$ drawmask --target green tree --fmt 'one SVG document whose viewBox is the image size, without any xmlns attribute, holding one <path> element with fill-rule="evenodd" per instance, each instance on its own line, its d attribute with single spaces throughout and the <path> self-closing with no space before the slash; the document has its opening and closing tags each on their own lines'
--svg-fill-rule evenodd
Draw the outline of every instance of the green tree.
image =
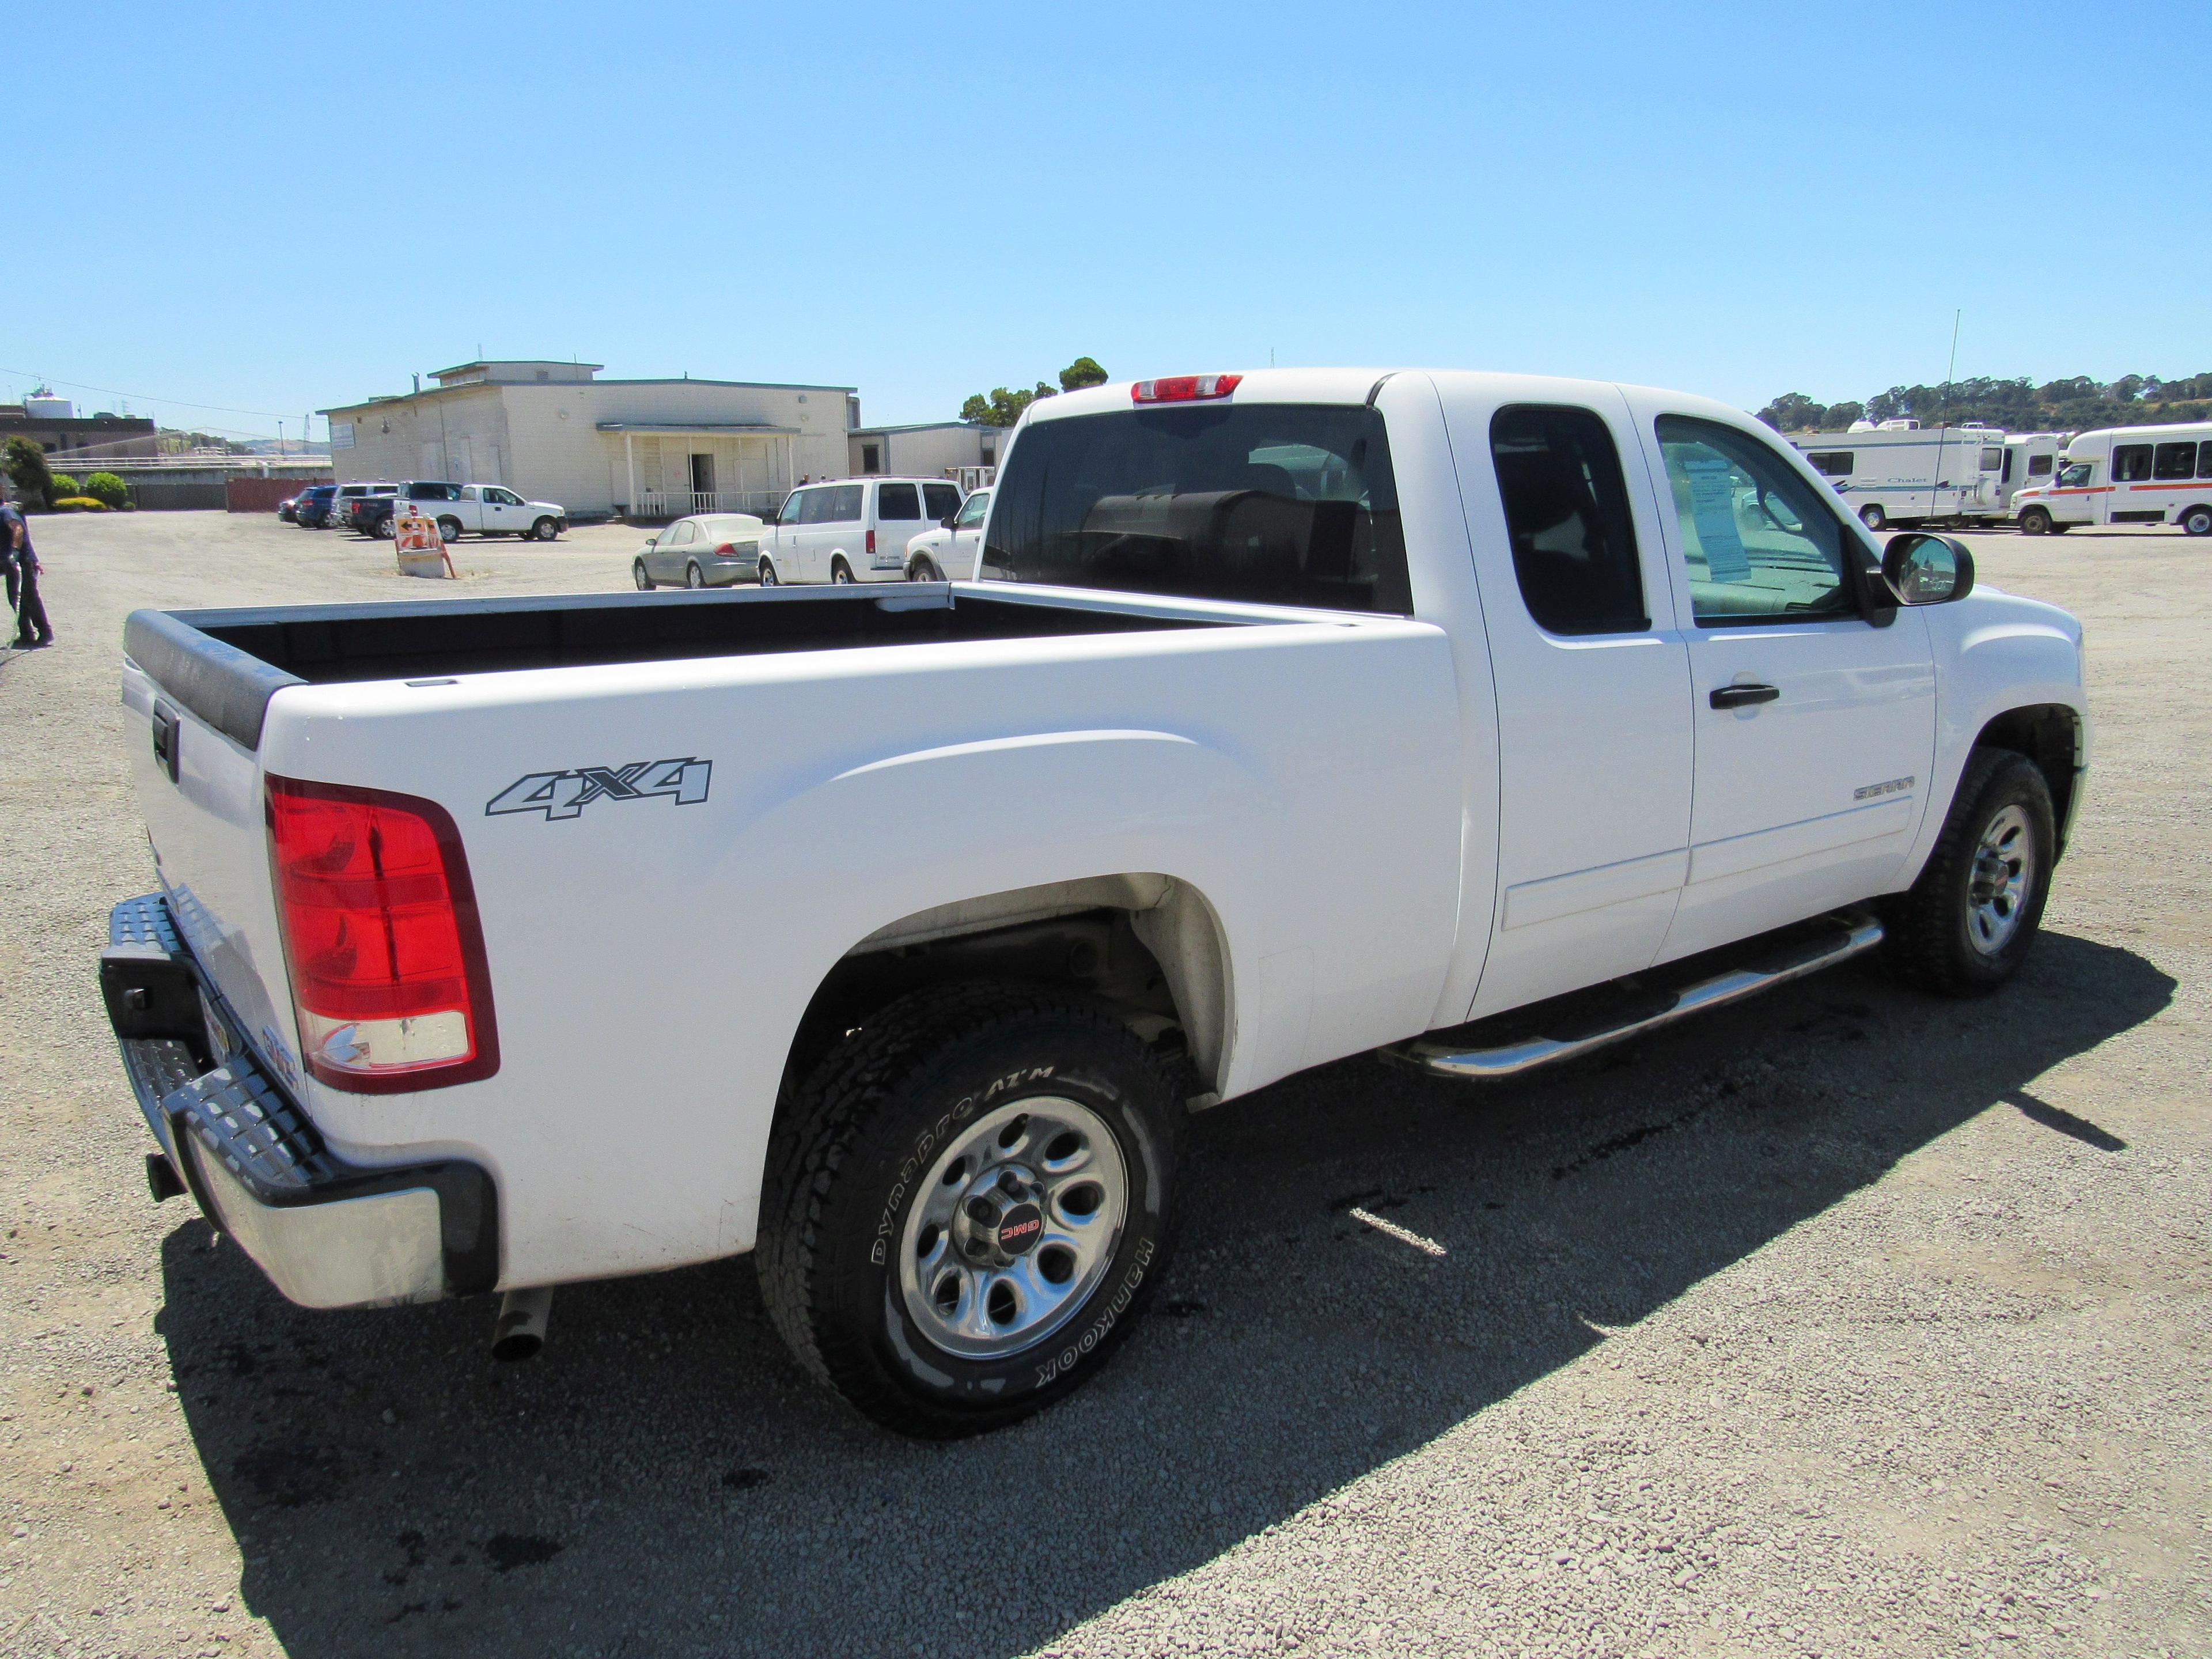
<svg viewBox="0 0 2212 1659">
<path fill-rule="evenodd" d="M 1826 412 L 1826 408 L 1801 393 L 1790 392 L 1778 397 L 1758 412 L 1757 418 L 1782 432 L 1821 428 Z"/>
<path fill-rule="evenodd" d="M 120 476 L 108 471 L 100 471 L 89 474 L 82 483 L 85 494 L 100 501 L 110 508 L 119 508 L 128 498 L 128 485 Z"/>
<path fill-rule="evenodd" d="M 43 449 L 33 441 L 19 436 L 8 439 L 0 469 L 5 471 L 20 500 L 26 506 L 40 511 L 51 507 L 52 479 Z"/>
<path fill-rule="evenodd" d="M 958 415 L 961 421 L 989 424 L 992 412 L 989 401 L 981 393 L 970 395 L 964 402 Z"/>
<path fill-rule="evenodd" d="M 1058 378 L 1061 390 L 1070 392 L 1104 383 L 1110 378 L 1107 371 L 1092 357 L 1080 356 L 1066 368 L 1060 371 Z"/>
</svg>

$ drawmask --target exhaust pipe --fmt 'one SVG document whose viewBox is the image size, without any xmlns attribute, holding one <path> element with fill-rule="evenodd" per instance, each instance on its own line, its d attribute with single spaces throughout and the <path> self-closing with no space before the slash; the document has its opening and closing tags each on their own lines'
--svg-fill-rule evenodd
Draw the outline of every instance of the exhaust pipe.
<svg viewBox="0 0 2212 1659">
<path fill-rule="evenodd" d="M 544 1346 L 553 1291 L 550 1286 L 509 1291 L 503 1295 L 495 1325 L 490 1356 L 496 1361 L 512 1363 L 534 1358 Z"/>
</svg>

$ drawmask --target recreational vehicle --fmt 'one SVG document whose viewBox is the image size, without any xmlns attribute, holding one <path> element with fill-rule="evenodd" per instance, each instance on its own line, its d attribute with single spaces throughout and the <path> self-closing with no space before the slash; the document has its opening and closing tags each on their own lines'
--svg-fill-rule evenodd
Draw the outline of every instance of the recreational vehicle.
<svg viewBox="0 0 2212 1659">
<path fill-rule="evenodd" d="M 2020 528 L 2027 534 L 2062 532 L 2075 525 L 2179 523 L 2191 536 L 2212 536 L 2212 422 L 2094 430 L 2074 436 L 2066 445 L 2054 479 L 2044 486 L 2018 492 L 2013 502 Z"/>
<path fill-rule="evenodd" d="M 2007 454 L 2006 434 L 1982 426 L 1924 428 L 1914 420 L 1893 420 L 1847 431 L 1815 434 L 1790 439 L 1871 532 L 1936 520 L 1995 523 L 2006 516 L 2002 485 Z"/>
</svg>

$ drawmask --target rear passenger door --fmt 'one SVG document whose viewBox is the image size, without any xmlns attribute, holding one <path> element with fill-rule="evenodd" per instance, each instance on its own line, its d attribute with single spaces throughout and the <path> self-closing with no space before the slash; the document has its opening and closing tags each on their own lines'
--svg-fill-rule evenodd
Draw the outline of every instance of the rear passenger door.
<svg viewBox="0 0 2212 1659">
<path fill-rule="evenodd" d="M 921 487 L 913 482 L 884 482 L 872 486 L 876 498 L 874 523 L 877 532 L 874 554 L 868 562 L 868 576 L 902 577 L 908 541 L 929 527 L 923 517 Z"/>
<path fill-rule="evenodd" d="M 1686 616 L 1696 754 L 1688 875 L 1662 957 L 1671 960 L 1882 893 L 1898 875 L 1925 811 L 1934 742 L 1936 680 L 1924 616 L 1912 608 L 1869 608 L 1861 574 L 1875 556 L 1826 490 L 1771 443 L 1742 425 L 1670 410 L 1660 395 L 1638 393 L 1665 516 L 1678 607 Z"/>
<path fill-rule="evenodd" d="M 1498 896 L 1492 941 L 1472 1012 L 1474 1018 L 1638 970 L 1650 964 L 1665 938 L 1687 866 L 1692 769 L 1688 667 L 1644 455 L 1620 392 L 1598 385 L 1568 397 L 1556 382 L 1531 382 L 1526 400 L 1500 395 L 1486 382 L 1461 388 L 1439 380 L 1474 551 L 1497 700 L 1499 751 Z"/>
</svg>

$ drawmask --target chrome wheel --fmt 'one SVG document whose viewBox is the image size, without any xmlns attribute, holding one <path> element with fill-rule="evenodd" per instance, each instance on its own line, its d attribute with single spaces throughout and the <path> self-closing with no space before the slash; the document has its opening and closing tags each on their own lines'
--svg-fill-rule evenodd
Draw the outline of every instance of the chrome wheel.
<svg viewBox="0 0 2212 1659">
<path fill-rule="evenodd" d="M 2004 948 L 2018 928 L 2036 876 L 2033 862 L 2033 837 L 2027 816 L 2018 805 L 2007 805 L 1993 817 L 1984 829 L 1974 854 L 1968 895 L 1968 938 L 1977 951 L 1992 956 Z"/>
<path fill-rule="evenodd" d="M 1044 1340 L 1085 1304 L 1111 1261 L 1127 1216 L 1128 1182 L 1121 1149 L 1103 1118 L 1075 1101 L 1056 1097 L 1029 1097 L 984 1115 L 954 1138 L 933 1164 L 905 1224 L 898 1279 L 908 1314 L 931 1342 L 949 1353 L 972 1358 L 1002 1357 Z"/>
<path fill-rule="evenodd" d="M 831 580 L 834 584 L 847 585 L 853 583 L 854 580 L 851 570 L 841 562 L 833 566 Z"/>
<path fill-rule="evenodd" d="M 656 585 L 648 574 L 641 559 L 633 562 L 633 577 L 635 585 L 639 591 L 653 591 Z"/>
<path fill-rule="evenodd" d="M 779 578 L 773 566 L 763 559 L 758 567 L 758 580 L 761 586 L 768 587 L 779 586 Z"/>
<path fill-rule="evenodd" d="M 697 590 L 706 586 L 703 574 L 696 563 L 687 564 L 685 574 L 685 586 L 688 589 Z"/>
</svg>

